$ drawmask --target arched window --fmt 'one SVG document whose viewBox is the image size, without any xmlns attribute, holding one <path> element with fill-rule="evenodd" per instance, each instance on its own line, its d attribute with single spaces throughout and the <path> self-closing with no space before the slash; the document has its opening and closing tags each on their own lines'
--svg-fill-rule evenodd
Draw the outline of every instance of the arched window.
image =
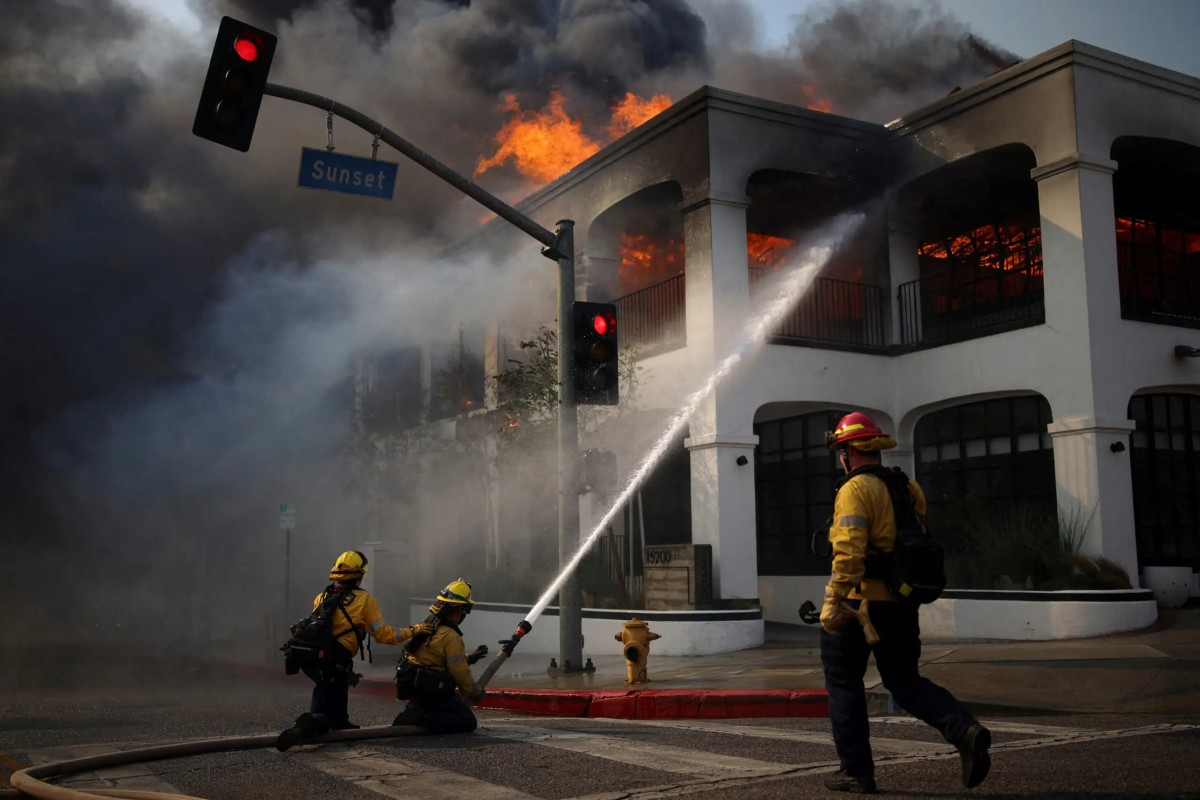
<svg viewBox="0 0 1200 800">
<path fill-rule="evenodd" d="M 1031 395 L 966 403 L 926 414 L 917 424 L 914 435 L 917 479 L 926 493 L 931 518 L 963 501 L 982 500 L 1014 505 L 1019 502 L 1044 504 L 1051 512 L 1057 505 L 1052 445 L 1047 429 L 1051 414 L 1048 402 L 1040 396 Z"/>
<path fill-rule="evenodd" d="M 835 464 L 825 442 L 825 432 L 832 430 L 845 411 L 830 410 L 754 424 L 754 432 L 759 438 L 755 459 L 757 539 L 758 568 L 761 575 L 828 575 L 831 563 L 827 555 L 815 555 L 811 546 L 813 533 L 825 529 L 833 510 Z"/>
<path fill-rule="evenodd" d="M 1136 536 L 1139 562 L 1143 564 L 1200 566 L 1200 428 L 1200 397 L 1180 394 L 1149 394 L 1132 397 L 1128 414 L 1137 423 L 1132 438 L 1131 464 Z"/>
</svg>

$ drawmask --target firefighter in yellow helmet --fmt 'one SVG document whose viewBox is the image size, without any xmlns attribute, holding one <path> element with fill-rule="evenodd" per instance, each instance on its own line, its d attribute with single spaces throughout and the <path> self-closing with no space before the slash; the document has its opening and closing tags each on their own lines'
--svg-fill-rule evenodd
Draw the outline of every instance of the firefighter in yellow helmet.
<svg viewBox="0 0 1200 800">
<path fill-rule="evenodd" d="M 309 623 L 285 644 L 286 670 L 290 675 L 300 670 L 314 682 L 309 711 L 297 717 L 295 725 L 279 735 L 276 745 L 280 751 L 287 750 L 306 737 L 322 735 L 330 730 L 357 729 L 348 716 L 348 689 L 357 683 L 358 676 L 353 670 L 353 657 L 357 652 L 362 659 L 362 647 L 368 636 L 380 643 L 397 645 L 430 628 L 424 625 L 397 629 L 385 623 L 376 598 L 361 588 L 360 584 L 367 569 L 367 559 L 361 551 L 348 550 L 338 556 L 328 576 L 331 582 L 313 601 L 313 615 L 293 628 Z M 332 622 L 321 625 L 323 618 Z"/>
<path fill-rule="evenodd" d="M 896 513 L 885 478 L 896 479 L 882 471 L 880 451 L 893 448 L 897 445 L 867 413 L 855 412 L 842 417 L 834 431 L 827 434 L 827 443 L 845 475 L 838 483 L 829 537 L 833 553 L 833 564 L 820 615 L 822 656 L 833 736 L 841 767 L 824 782 L 829 790 L 872 794 L 876 789 L 870 744 L 864 678 L 869 656 L 873 651 L 882 682 L 903 709 L 934 727 L 959 750 L 964 784 L 972 788 L 984 780 L 990 767 L 990 733 L 948 691 L 918 674 L 921 647 L 917 605 L 894 596 L 883 580 L 866 577 L 868 553 L 890 553 L 896 541 Z M 906 482 L 917 517 L 922 527 L 927 504 L 919 484 L 910 480 Z M 846 604 L 866 613 L 880 640 L 869 644 L 863 627 Z"/>
<path fill-rule="evenodd" d="M 482 687 L 477 685 L 469 667 L 487 655 L 487 647 L 482 645 L 470 654 L 466 653 L 460 627 L 473 606 L 472 586 L 461 578 L 447 585 L 429 607 L 430 615 L 425 622 L 434 630 L 429 634 L 417 634 L 402 653 L 395 676 L 398 698 L 408 701 L 406 707 L 393 721 L 393 725 L 419 725 L 437 733 L 469 733 L 477 727 L 477 721 L 468 704 L 478 701 L 484 694 Z"/>
</svg>

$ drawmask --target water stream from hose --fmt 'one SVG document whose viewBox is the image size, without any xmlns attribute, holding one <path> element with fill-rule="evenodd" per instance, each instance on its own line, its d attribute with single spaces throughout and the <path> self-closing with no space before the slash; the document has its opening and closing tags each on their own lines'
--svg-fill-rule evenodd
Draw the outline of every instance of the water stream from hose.
<svg viewBox="0 0 1200 800">
<path fill-rule="evenodd" d="M 524 620 L 531 625 L 536 622 L 594 543 L 662 459 L 673 441 L 702 403 L 722 380 L 726 378 L 753 348 L 759 345 L 771 334 L 809 288 L 820 271 L 847 237 L 857 230 L 865 217 L 860 212 L 840 216 L 815 235 L 816 243 L 795 260 L 781 275 L 775 297 L 750 322 L 745 335 L 700 386 L 686 400 L 678 411 L 673 414 L 665 428 L 593 528 L 539 599 Z"/>
</svg>

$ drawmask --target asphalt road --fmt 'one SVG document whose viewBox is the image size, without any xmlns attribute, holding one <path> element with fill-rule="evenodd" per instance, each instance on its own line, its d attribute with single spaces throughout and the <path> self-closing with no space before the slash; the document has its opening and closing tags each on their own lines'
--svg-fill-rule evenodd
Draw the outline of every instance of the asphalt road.
<svg viewBox="0 0 1200 800">
<path fill-rule="evenodd" d="M 666 797 L 791 799 L 832 796 L 820 785 L 824 774 L 837 767 L 826 719 L 680 720 L 656 722 L 518 717 L 504 712 L 484 712 L 476 734 L 451 737 L 421 736 L 308 746 L 282 754 L 271 748 L 204 755 L 112 769 L 65 779 L 62 784 L 80 789 L 110 787 L 181 793 L 216 800 L 327 798 L 377 800 L 382 797 L 501 799 L 542 798 L 636 799 Z M 957 754 L 930 729 L 908 718 L 882 717 L 873 720 L 878 782 L 884 796 L 1067 798 L 1200 798 L 1200 715 L 1138 715 L 990 717 L 995 739 L 993 775 L 975 791 L 960 787 Z M 231 682 L 219 674 L 175 675 L 167 679 L 131 676 L 99 686 L 47 685 L 29 689 L 9 687 L 0 695 L 0 784 L 17 768 L 117 750 L 193 739 L 270 733 L 284 728 L 307 704 L 307 683 L 298 677 L 294 684 Z M 351 696 L 352 717 L 363 726 L 387 725 L 399 704 L 381 697 Z"/>
</svg>

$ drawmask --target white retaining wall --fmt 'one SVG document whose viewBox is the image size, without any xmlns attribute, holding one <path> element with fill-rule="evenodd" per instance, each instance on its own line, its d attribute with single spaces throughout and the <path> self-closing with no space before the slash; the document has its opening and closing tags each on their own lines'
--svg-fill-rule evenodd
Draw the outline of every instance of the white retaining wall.
<svg viewBox="0 0 1200 800">
<path fill-rule="evenodd" d="M 622 645 L 613 637 L 621 632 L 625 621 L 635 616 L 647 622 L 650 630 L 662 637 L 651 644 L 651 654 L 675 656 L 709 655 L 759 647 L 765 643 L 764 621 L 757 612 L 737 611 L 669 611 L 589 609 L 582 610 L 583 654 L 585 658 L 600 655 L 621 655 Z M 477 603 L 462 627 L 468 651 L 478 644 L 486 644 L 494 653 L 497 641 L 509 637 L 530 609 L 513 610 L 513 606 Z M 552 607 L 533 623 L 532 630 L 521 639 L 518 652 L 557 656 L 559 651 L 559 621 L 556 608 Z M 428 614 L 428 602 L 414 602 L 410 609 L 410 619 L 421 620 Z"/>
</svg>

